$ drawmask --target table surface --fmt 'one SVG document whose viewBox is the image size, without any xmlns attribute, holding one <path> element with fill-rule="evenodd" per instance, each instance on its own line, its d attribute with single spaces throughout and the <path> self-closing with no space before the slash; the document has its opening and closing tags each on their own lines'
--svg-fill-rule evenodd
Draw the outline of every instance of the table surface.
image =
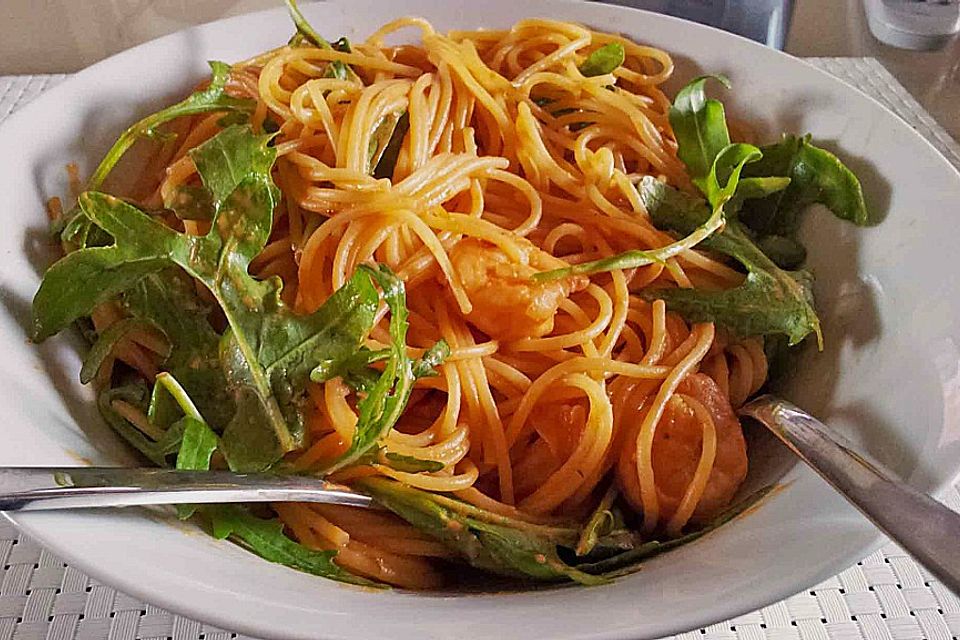
<svg viewBox="0 0 960 640">
<path fill-rule="evenodd" d="M 84 0 L 0 0 L 0 74 L 55 73 L 75 71 L 112 54 L 148 40 L 193 25 L 225 17 L 281 5 L 280 0 Z M 872 37 L 867 28 L 861 0 L 795 0 L 795 9 L 786 49 L 797 56 L 849 56 L 877 58 L 941 125 L 956 138 L 960 137 L 960 41 L 956 39 L 944 49 L 937 52 L 916 52 L 900 50 L 881 44 Z"/>
</svg>

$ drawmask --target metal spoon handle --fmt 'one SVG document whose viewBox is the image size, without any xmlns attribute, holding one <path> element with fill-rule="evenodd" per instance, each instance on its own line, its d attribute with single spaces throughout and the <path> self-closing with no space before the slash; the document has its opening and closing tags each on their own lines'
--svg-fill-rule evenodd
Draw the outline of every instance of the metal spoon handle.
<svg viewBox="0 0 960 640">
<path fill-rule="evenodd" d="M 760 397 L 741 408 L 740 413 L 760 421 L 879 528 L 906 550 L 954 593 L 960 594 L 960 515 L 934 499 L 895 479 L 892 474 L 859 453 L 851 443 L 816 419 L 790 403 L 769 395 Z"/>
<path fill-rule="evenodd" d="M 263 474 L 239 474 L 223 471 L 183 471 L 166 469 L 15 467 L 0 467 L 0 511 L 17 511 L 128 506 L 141 505 L 255 502 L 316 502 L 361 507 L 372 507 L 372 499 L 349 489 L 317 478 Z"/>
</svg>

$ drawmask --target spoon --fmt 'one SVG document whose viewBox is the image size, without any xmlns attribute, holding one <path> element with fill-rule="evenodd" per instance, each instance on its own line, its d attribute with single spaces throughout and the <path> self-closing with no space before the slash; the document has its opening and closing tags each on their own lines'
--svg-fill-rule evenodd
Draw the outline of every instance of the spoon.
<svg viewBox="0 0 960 640">
<path fill-rule="evenodd" d="M 839 434 L 799 408 L 772 395 L 763 395 L 743 406 L 738 413 L 754 419 L 764 425 L 884 533 L 908 552 L 944 585 L 960 596 L 960 515 L 926 494 L 912 488 L 874 461 L 870 460 Z"/>
</svg>

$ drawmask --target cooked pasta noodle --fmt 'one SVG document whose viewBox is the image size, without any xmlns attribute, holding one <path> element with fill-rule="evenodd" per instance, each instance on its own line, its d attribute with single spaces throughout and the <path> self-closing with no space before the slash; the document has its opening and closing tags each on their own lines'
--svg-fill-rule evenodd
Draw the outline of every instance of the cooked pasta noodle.
<svg viewBox="0 0 960 640">
<path fill-rule="evenodd" d="M 507 519 L 538 531 L 570 531 L 621 496 L 643 533 L 674 536 L 711 521 L 728 506 L 747 474 L 747 449 L 735 410 L 763 386 L 769 374 L 763 336 L 743 338 L 712 322 L 688 322 L 656 297 L 661 288 L 724 290 L 740 286 L 745 275 L 730 259 L 695 246 L 716 229 L 703 227 L 682 239 L 655 226 L 636 187 L 646 176 L 690 193 L 694 185 L 680 157 L 663 84 L 674 71 L 667 52 L 574 24 L 543 19 L 522 20 L 506 31 L 437 31 L 423 18 L 404 18 L 385 25 L 364 42 L 348 47 L 311 46 L 297 41 L 232 66 L 227 89 L 231 97 L 253 100 L 252 129 L 275 132 L 273 178 L 281 193 L 269 239 L 249 269 L 256 279 L 280 278 L 283 300 L 301 315 L 315 312 L 365 264 L 386 265 L 404 282 L 409 326 L 405 347 L 410 358 L 419 358 L 441 339 L 450 350 L 434 376 L 418 378 L 403 413 L 372 453 L 334 471 L 332 479 L 349 485 L 380 477 L 437 495 L 438 505 L 460 504 L 479 520 Z M 274 505 L 289 534 L 309 549 L 336 551 L 337 564 L 357 575 L 408 588 L 433 588 L 443 583 L 442 564 L 457 556 L 448 546 L 388 512 L 302 504 Z M 358 427 L 360 391 L 347 378 L 335 377 L 308 386 L 304 443 L 285 455 L 285 462 L 298 473 L 322 472 L 349 451 Z M 193 150 L 225 128 L 222 112 L 178 118 L 167 126 L 177 140 L 161 143 L 130 196 L 147 210 L 164 210 L 202 186 Z M 153 332 L 133 329 L 116 342 L 96 374 L 99 386 L 106 387 L 120 362 L 151 382 L 160 369 L 167 344 Z M 640 266 L 547 279 L 536 275 L 636 250 L 663 251 Z M 605 73 L 584 73 L 584 63 L 595 51 L 611 44 L 622 46 L 623 60 Z M 392 314 L 383 303 L 365 345 L 375 353 L 390 347 Z M 163 437 L 141 409 L 118 397 L 112 410 L 153 439 Z M 124 308 L 111 300 L 91 313 L 98 334 L 124 319 Z M 164 215 L 159 219 L 191 235 L 207 234 L 211 222 Z M 58 202 L 51 205 L 51 217 L 64 216 Z M 402 30 L 410 43 L 392 46 Z"/>
<path fill-rule="evenodd" d="M 450 492 L 479 505 L 493 498 L 530 516 L 583 514 L 620 456 L 638 460 L 616 471 L 628 494 L 636 487 L 647 531 L 662 525 L 677 534 L 696 513 L 702 523 L 718 509 L 694 511 L 713 475 L 718 437 L 735 437 L 746 473 L 742 435 L 717 430 L 707 404 L 676 389 L 687 375 L 703 369 L 734 405 L 742 403 L 765 380 L 765 359 L 760 341 L 717 343 L 712 325 L 691 326 L 656 303 L 644 303 L 635 292 L 665 278 L 682 286 L 733 286 L 743 276 L 707 255 L 688 250 L 671 259 L 672 271 L 647 268 L 535 285 L 530 275 L 631 248 L 666 246 L 674 239 L 652 226 L 633 188 L 639 176 L 652 174 L 678 186 L 688 184 L 665 113 L 670 104 L 660 87 L 674 69 L 667 53 L 568 23 L 526 19 L 507 31 L 437 33 L 427 21 L 411 18 L 389 23 L 350 53 L 289 46 L 234 68 L 236 93 L 258 100 L 263 118 L 279 124 L 277 173 L 286 199 L 270 245 L 255 265 L 258 277 L 286 273 L 300 311 L 312 311 L 346 281 L 360 263 L 375 261 L 389 265 L 406 281 L 412 320 L 411 351 L 444 338 L 453 350 L 438 379 L 421 382 L 422 392 L 384 443 L 385 451 L 443 463 L 441 471 L 410 473 L 373 463 L 376 472 L 429 491 Z M 690 407 L 702 433 L 691 434 L 689 457 L 660 466 L 696 469 L 680 504 L 671 515 L 659 503 L 654 465 L 657 427 L 669 406 Z M 356 417 L 343 384 L 332 380 L 316 398 L 311 423 L 312 447 L 293 457 L 301 469 L 323 466 L 348 442 Z M 371 135 L 385 118 L 406 111 L 410 124 L 391 179 L 372 179 L 368 163 Z M 628 55 L 612 76 L 584 77 L 577 67 L 596 46 L 619 41 Z M 407 586 L 426 586 L 434 574 L 428 571 L 399 579 L 402 568 L 378 573 L 351 564 L 362 573 Z M 161 194 L 193 179 L 187 162 L 173 162 L 159 188 Z M 283 507 L 279 512 L 298 537 L 317 510 Z M 405 28 L 419 29 L 422 45 L 387 46 L 386 37 Z M 350 65 L 356 76 L 344 81 L 326 77 L 327 64 L 335 59 Z M 213 133 L 209 118 L 197 121 L 187 139 L 192 145 Z M 337 536 L 313 524 L 306 539 L 334 545 Z M 391 551 L 419 564 L 426 555 L 396 544 Z M 357 517 L 349 524 L 361 533 L 367 525 Z M 331 511 L 328 520 L 334 528 L 340 513 Z M 382 553 L 363 546 L 356 553 Z"/>
</svg>

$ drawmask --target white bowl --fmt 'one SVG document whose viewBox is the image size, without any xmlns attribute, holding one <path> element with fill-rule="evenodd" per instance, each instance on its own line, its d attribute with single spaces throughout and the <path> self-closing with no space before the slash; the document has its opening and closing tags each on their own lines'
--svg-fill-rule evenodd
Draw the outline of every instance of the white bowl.
<svg viewBox="0 0 960 640">
<path fill-rule="evenodd" d="M 810 216 L 805 228 L 826 341 L 824 353 L 807 353 L 785 393 L 924 490 L 944 489 L 960 468 L 960 398 L 957 372 L 960 359 L 960 287 L 953 261 L 960 176 L 931 146 L 894 115 L 849 86 L 800 61 L 735 36 L 676 19 L 613 6 L 546 0 L 406 0 L 391 2 L 352 0 L 304 6 L 306 14 L 324 35 L 361 38 L 389 19 L 404 14 L 422 14 L 440 28 L 505 27 L 524 17 L 541 16 L 578 21 L 670 50 L 679 62 L 677 78 L 687 80 L 696 69 L 728 75 L 735 88 L 723 96 L 730 113 L 756 124 L 768 138 L 782 131 L 811 133 L 860 172 L 871 207 L 889 215 L 882 225 L 862 231 L 824 214 Z M 640 572 L 603 587 L 554 589 L 501 595 L 432 595 L 351 588 L 271 564 L 228 543 L 214 541 L 192 527 L 143 510 L 22 514 L 12 518 L 17 525 L 72 564 L 111 585 L 166 609 L 260 637 L 311 638 L 648 638 L 685 630 L 743 613 L 792 594 L 834 574 L 872 550 L 880 540 L 875 530 L 807 469 L 788 463 L 783 487 L 759 509 L 695 543 L 649 561 Z M 131 463 L 131 459 L 96 415 L 91 393 L 79 385 L 77 345 L 63 336 L 35 348 L 26 339 L 30 301 L 51 254 L 43 211 L 47 196 L 67 193 L 63 164 L 76 160 L 85 176 L 126 123 L 184 94 L 206 71 L 205 59 L 238 60 L 286 41 L 292 26 L 281 8 L 193 28 L 132 49 L 81 72 L 10 118 L 0 130 L 0 189 L 7 229 L 0 237 L 2 256 L 0 332 L 5 348 L 0 373 L 0 408 L 4 416 L 0 464 Z"/>
</svg>

